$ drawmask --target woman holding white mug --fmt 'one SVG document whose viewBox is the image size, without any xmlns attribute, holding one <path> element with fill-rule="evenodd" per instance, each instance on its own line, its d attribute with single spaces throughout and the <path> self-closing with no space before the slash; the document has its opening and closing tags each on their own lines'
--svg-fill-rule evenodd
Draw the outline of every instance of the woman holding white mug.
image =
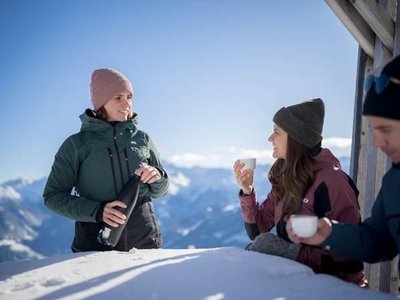
<svg viewBox="0 0 400 300">
<path fill-rule="evenodd" d="M 248 236 L 253 240 L 245 249 L 283 257 L 297 261 L 309 266 L 317 273 L 327 273 L 364 287 L 367 283 L 363 271 L 363 266 L 361 262 L 350 261 L 334 255 L 323 249 L 292 243 L 288 238 L 285 228 L 289 216 L 296 214 L 330 218 L 345 223 L 357 225 L 361 219 L 357 198 L 358 192 L 350 177 L 341 170 L 339 160 L 327 149 L 321 148 L 322 132 L 324 117 L 324 102 L 320 99 L 314 99 L 294 105 L 282 108 L 273 116 L 274 129 L 268 140 L 273 144 L 273 157 L 277 159 L 269 171 L 268 178 L 272 186 L 272 190 L 261 204 L 257 202 L 253 182 L 254 170 L 244 170 L 239 160 L 234 163 L 234 171 L 238 185 L 241 189 L 239 195 L 243 218 Z M 268 232 L 275 227 L 277 235 Z"/>
</svg>

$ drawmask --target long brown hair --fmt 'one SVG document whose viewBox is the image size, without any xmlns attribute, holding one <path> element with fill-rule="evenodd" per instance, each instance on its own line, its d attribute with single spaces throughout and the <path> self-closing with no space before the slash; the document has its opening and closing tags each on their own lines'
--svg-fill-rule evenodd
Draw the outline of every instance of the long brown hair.
<svg viewBox="0 0 400 300">
<path fill-rule="evenodd" d="M 272 195 L 279 201 L 284 200 L 282 213 L 282 217 L 288 217 L 292 214 L 297 213 L 301 210 L 302 201 L 307 190 L 312 183 L 314 175 L 313 169 L 314 163 L 313 153 L 316 149 L 310 149 L 293 140 L 288 134 L 286 157 L 285 159 L 277 159 L 269 171 L 268 178 L 272 185 Z M 318 149 L 320 149 L 320 145 L 317 145 Z"/>
</svg>

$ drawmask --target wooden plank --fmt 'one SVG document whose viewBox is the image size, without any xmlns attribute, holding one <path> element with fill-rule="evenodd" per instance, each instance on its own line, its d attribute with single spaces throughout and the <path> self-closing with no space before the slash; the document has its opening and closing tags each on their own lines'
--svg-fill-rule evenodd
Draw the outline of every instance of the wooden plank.
<svg viewBox="0 0 400 300">
<path fill-rule="evenodd" d="M 354 104 L 354 108 L 353 127 L 351 153 L 350 170 L 349 174 L 352 178 L 355 183 L 357 183 L 358 177 L 359 159 L 360 155 L 361 141 L 360 142 L 361 131 L 362 109 L 364 92 L 363 89 L 363 84 L 364 82 L 366 65 L 368 57 L 364 50 L 359 46 L 358 53 L 357 75 L 356 82 L 356 86 Z"/>
<path fill-rule="evenodd" d="M 360 147 L 359 164 L 357 182 L 357 186 L 359 190 L 359 201 L 362 218 L 364 220 L 370 216 L 370 211 L 366 210 L 367 194 L 367 180 L 366 180 L 368 172 L 367 167 L 368 166 L 367 162 L 368 146 L 367 148 L 368 133 L 367 122 L 365 118 L 362 118 L 361 123 L 361 130 L 362 132 L 360 136 Z"/>
<path fill-rule="evenodd" d="M 375 275 L 377 276 L 375 280 L 379 291 L 390 293 L 390 282 L 391 270 L 392 266 L 390 261 L 387 262 L 380 263 L 379 272 Z M 377 162 L 375 178 L 376 178 L 375 183 L 375 188 L 377 194 L 380 189 L 382 181 L 382 177 L 383 177 L 387 170 L 388 160 L 386 155 L 379 149 L 377 152 Z"/>
<path fill-rule="evenodd" d="M 398 0 L 389 0 L 390 3 L 388 5 L 389 13 L 395 21 L 394 49 L 393 53 L 395 56 L 400 54 L 400 6 Z M 399 289 L 400 285 L 398 269 L 399 257 L 398 255 L 391 263 L 390 284 L 390 292 L 395 295 L 399 295 Z M 394 1 L 396 5 L 392 5 Z"/>
<path fill-rule="evenodd" d="M 393 21 L 394 22 L 396 22 L 396 18 L 397 14 L 396 15 L 397 7 L 397 0 L 387 0 L 387 4 L 386 6 L 384 5 L 387 9 L 387 11 L 389 15 Z"/>
<path fill-rule="evenodd" d="M 363 146 L 366 148 L 363 152 L 367 155 L 359 158 L 362 160 L 359 165 L 365 165 L 362 171 L 365 172 L 361 178 L 362 182 L 361 181 L 362 186 L 365 190 L 363 210 L 364 210 L 363 216 L 366 218 L 370 216 L 372 207 L 375 200 L 376 192 L 376 183 L 377 161 L 377 149 L 373 147 L 373 138 L 371 130 L 368 127 L 366 118 L 365 117 L 362 123 L 364 130 L 366 134 L 366 140 Z"/>
<path fill-rule="evenodd" d="M 379 290 L 385 292 L 390 293 L 391 281 L 390 283 L 391 271 L 391 262 L 389 261 L 385 262 L 382 262 L 380 265 L 379 284 Z"/>
<path fill-rule="evenodd" d="M 365 77 L 371 72 L 373 63 L 371 57 L 364 57 L 360 56 L 358 61 L 365 60 L 365 62 L 358 65 L 359 68 L 357 78 L 357 84 L 356 91 L 360 94 L 355 99 L 355 115 L 359 117 L 353 121 L 359 124 L 353 124 L 353 139 L 358 141 L 352 146 L 352 156 L 356 151 L 357 149 L 353 149 L 356 146 L 358 149 L 358 157 L 352 157 L 352 160 L 358 159 L 352 164 L 357 165 L 357 169 L 354 169 L 351 175 L 355 181 L 359 190 L 359 201 L 362 218 L 364 220 L 370 215 L 370 211 L 366 210 L 367 188 L 367 176 L 369 163 L 367 163 L 368 153 L 368 143 L 371 139 L 371 135 L 369 131 L 366 118 L 361 117 L 364 94 L 363 85 Z M 364 55 L 364 51 L 359 51 L 359 55 Z M 374 162 L 372 165 L 375 166 Z"/>
<path fill-rule="evenodd" d="M 400 53 L 400 5 L 397 5 L 395 12 L 396 17 L 395 28 L 394 46 L 394 50 L 393 52 L 394 56 L 399 55 Z"/>
<path fill-rule="evenodd" d="M 359 124 L 353 124 L 353 140 L 358 140 L 359 147 L 358 160 L 357 164 L 358 168 L 354 171 L 357 175 L 353 175 L 360 193 L 359 196 L 359 201 L 362 218 L 364 220 L 370 216 L 371 210 L 370 211 L 371 204 L 374 200 L 375 191 L 370 191 L 369 187 L 374 188 L 375 177 L 371 175 L 374 171 L 376 166 L 374 153 L 371 153 L 372 136 L 368 126 L 366 117 L 363 117 L 358 120 Z M 372 70 L 373 63 L 371 57 L 366 57 L 364 64 L 359 63 L 358 67 L 357 84 L 356 91 L 360 92 L 361 103 L 355 103 L 356 115 L 361 114 L 364 95 L 363 85 L 364 79 Z M 369 283 L 371 289 L 379 290 L 378 275 L 379 273 L 379 264 L 372 264 L 364 263 L 364 271 Z M 359 52 L 359 61 L 363 59 L 361 50 Z M 352 149 L 352 155 L 355 150 Z M 354 156 L 352 160 L 356 159 Z M 356 100 L 360 101 L 357 97 Z"/>
<path fill-rule="evenodd" d="M 392 262 L 391 272 L 390 281 L 390 293 L 395 295 L 399 295 L 399 287 L 400 287 L 398 270 L 397 266 L 399 261 L 399 257 L 397 256 Z"/>
<path fill-rule="evenodd" d="M 343 0 L 324 0 L 338 18 L 344 25 L 366 53 L 371 57 L 375 56 L 374 55 L 374 50 L 375 34 L 363 18 L 357 11 L 353 5 L 349 1 Z"/>
<path fill-rule="evenodd" d="M 371 144 L 372 138 L 371 133 L 368 127 L 367 120 L 364 116 L 358 120 L 358 129 L 355 128 L 355 124 L 353 124 L 353 141 L 358 140 L 359 147 L 357 163 L 353 162 L 359 166 L 352 175 L 359 190 L 359 200 L 361 215 L 363 220 L 370 216 L 370 212 L 368 203 L 372 202 L 367 198 L 371 198 L 368 188 L 369 182 L 373 182 L 373 178 L 371 176 L 371 167 L 375 168 L 376 165 L 373 157 L 371 157 L 369 145 Z M 363 85 L 365 76 L 371 72 L 373 63 L 371 58 L 367 57 L 364 64 L 358 63 L 359 70 L 357 72 L 357 84 L 356 91 L 361 92 L 361 103 L 355 103 L 356 115 L 362 113 L 362 107 L 364 95 Z M 364 271 L 369 282 L 370 288 L 377 290 L 379 287 L 374 280 L 378 266 L 366 263 L 364 263 Z M 354 153 L 353 146 L 357 148 L 357 144 L 352 145 L 352 154 Z M 359 61 L 364 58 L 359 56 Z M 359 101 L 359 99 L 355 97 L 355 101 Z M 352 161 L 356 159 L 356 157 L 352 157 Z M 359 51 L 360 56 L 363 52 Z M 372 163 L 368 161 L 372 159 Z M 374 190 L 372 194 L 374 196 Z"/>
<path fill-rule="evenodd" d="M 385 47 L 388 48 L 391 53 L 393 53 L 394 45 L 394 23 L 386 9 L 380 4 L 375 0 L 353 0 L 352 2 L 357 11 L 382 42 Z"/>
<path fill-rule="evenodd" d="M 372 264 L 369 264 L 367 268 L 368 272 L 368 274 L 366 271 L 366 275 L 368 276 L 369 287 L 370 289 L 379 291 L 379 283 L 380 267 L 380 263 L 376 263 Z"/>
<path fill-rule="evenodd" d="M 362 125 L 362 141 L 359 162 L 359 179 L 357 183 L 360 193 L 360 205 L 363 221 L 371 215 L 371 209 L 375 200 L 375 183 L 376 179 L 375 175 L 376 169 L 376 149 L 372 147 L 372 133 L 368 126 L 367 119 L 362 117 L 361 127 Z M 364 271 L 368 279 L 370 288 L 375 290 L 379 290 L 379 283 L 380 265 L 379 263 L 371 264 L 366 263 Z"/>
</svg>

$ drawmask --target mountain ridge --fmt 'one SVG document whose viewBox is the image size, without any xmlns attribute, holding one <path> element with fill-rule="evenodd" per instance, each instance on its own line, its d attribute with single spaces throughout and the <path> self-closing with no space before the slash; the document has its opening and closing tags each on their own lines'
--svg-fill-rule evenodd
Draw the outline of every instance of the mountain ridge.
<svg viewBox="0 0 400 300">
<path fill-rule="evenodd" d="M 205 248 L 227 246 L 244 247 L 249 241 L 244 229 L 237 193 L 239 189 L 236 183 L 232 170 L 223 168 L 177 167 L 171 164 L 165 164 L 171 180 L 170 192 L 162 198 L 154 200 L 154 205 L 164 239 L 164 248 Z M 47 178 L 34 179 L 29 177 L 23 177 L 0 183 L 0 262 L 13 260 L 28 259 L 37 259 L 42 257 L 71 252 L 70 246 L 74 233 L 74 221 L 55 214 L 44 206 L 42 194 Z M 270 165 L 258 165 L 255 171 L 255 179 L 254 184 L 260 203 L 271 188 L 266 176 Z M 342 159 L 346 164 L 350 159 Z"/>
</svg>

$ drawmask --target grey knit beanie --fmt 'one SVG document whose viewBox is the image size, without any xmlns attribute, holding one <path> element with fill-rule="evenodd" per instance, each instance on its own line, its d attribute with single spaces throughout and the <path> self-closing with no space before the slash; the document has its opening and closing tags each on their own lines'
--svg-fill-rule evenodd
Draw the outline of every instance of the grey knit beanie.
<svg viewBox="0 0 400 300">
<path fill-rule="evenodd" d="M 289 136 L 299 143 L 309 148 L 312 148 L 317 145 L 322 141 L 322 133 L 324 118 L 324 102 L 319 98 L 308 100 L 299 104 L 281 108 L 281 109 L 277 111 L 273 118 L 274 123 L 286 131 Z"/>
</svg>

